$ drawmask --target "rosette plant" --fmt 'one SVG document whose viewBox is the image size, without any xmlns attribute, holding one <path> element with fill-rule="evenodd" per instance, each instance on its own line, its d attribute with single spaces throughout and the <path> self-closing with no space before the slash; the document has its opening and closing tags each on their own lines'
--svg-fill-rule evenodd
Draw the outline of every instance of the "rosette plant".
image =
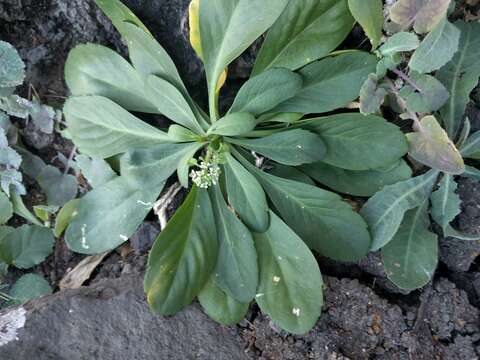
<svg viewBox="0 0 480 360">
<path fill-rule="evenodd" d="M 222 323 L 229 324 L 242 320 L 252 300 L 283 329 L 293 333 L 304 333 L 313 326 L 322 311 L 322 282 L 320 270 L 311 249 L 320 254 L 338 260 L 359 260 L 369 251 L 371 240 L 365 221 L 341 196 L 317 186 L 308 174 L 324 183 L 355 176 L 365 196 L 371 195 L 383 186 L 410 177 L 410 171 L 401 158 L 407 151 L 406 139 L 398 127 L 377 116 L 334 111 L 343 108 L 357 98 L 362 85 L 376 66 L 378 57 L 361 51 L 334 51 L 348 35 L 355 23 L 346 0 L 274 0 L 195 0 L 190 7 L 191 44 L 204 63 L 208 88 L 209 107 L 207 113 L 190 97 L 172 60 L 136 16 L 117 0 L 96 0 L 98 5 L 112 21 L 128 45 L 130 62 L 106 47 L 90 44 L 77 46 L 69 55 L 65 71 L 67 84 L 72 94 L 64 108 L 69 135 L 82 153 L 97 159 L 104 159 L 101 181 L 96 181 L 94 189 L 75 204 L 65 238 L 72 250 L 87 254 L 99 253 L 119 246 L 135 232 L 157 200 L 168 178 L 176 172 L 180 183 L 190 190 L 186 199 L 156 240 L 150 253 L 144 288 L 152 310 L 165 315 L 174 314 L 197 297 L 209 316 Z M 219 114 L 218 100 L 231 63 L 268 30 L 250 78 L 241 88 L 227 113 Z M 173 122 L 167 129 L 158 129 L 141 120 L 142 114 L 163 114 Z M 367 184 L 357 179 L 370 179 Z M 317 117 L 320 112 L 330 116 Z"/>
</svg>

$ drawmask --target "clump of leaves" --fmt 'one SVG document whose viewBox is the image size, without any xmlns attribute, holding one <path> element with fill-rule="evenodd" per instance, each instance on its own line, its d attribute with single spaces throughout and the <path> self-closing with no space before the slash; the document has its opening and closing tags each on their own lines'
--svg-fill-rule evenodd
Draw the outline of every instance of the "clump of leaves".
<svg viewBox="0 0 480 360">
<path fill-rule="evenodd" d="M 89 44 L 79 46 L 70 53 L 66 66 L 66 81 L 72 93 L 64 108 L 69 134 L 79 150 L 101 168 L 102 180 L 65 213 L 70 222 L 66 232 L 66 241 L 73 251 L 88 254 L 98 253 L 117 247 L 132 235 L 153 207 L 168 178 L 176 171 L 180 182 L 186 189 L 193 183 L 185 201 L 156 240 L 150 254 L 144 289 L 153 310 L 166 315 L 174 314 L 197 296 L 208 314 L 221 323 L 230 324 L 241 320 L 253 300 L 281 327 L 293 333 L 305 333 L 315 324 L 322 307 L 322 284 L 320 270 L 310 249 L 337 260 L 357 261 L 369 251 L 371 240 L 365 221 L 338 194 L 316 187 L 312 178 L 342 192 L 370 196 L 384 186 L 410 177 L 411 171 L 401 157 L 407 153 L 406 138 L 398 127 L 378 116 L 349 113 L 320 117 L 311 116 L 344 108 L 358 97 L 361 86 L 377 66 L 378 57 L 361 51 L 331 52 L 343 41 L 355 23 L 346 1 L 308 1 L 194 0 L 190 8 L 191 44 L 204 63 L 208 86 L 209 110 L 207 115 L 190 97 L 171 59 L 136 16 L 118 0 L 96 0 L 97 4 L 110 18 L 129 46 L 130 63 L 107 47 Z M 218 99 L 231 62 L 268 30 L 250 78 L 239 91 L 227 114 L 218 114 Z M 174 122 L 165 132 L 141 120 L 131 112 L 164 115 Z M 108 165 L 115 164 L 116 173 Z"/>
<path fill-rule="evenodd" d="M 16 86 L 22 85 L 25 76 L 24 71 L 25 66 L 18 53 L 10 44 L 0 41 L 0 188 L 0 265 L 5 271 L 10 266 L 27 269 L 39 264 L 51 253 L 55 237 L 49 227 L 50 216 L 68 201 L 77 195 L 77 182 L 74 176 L 61 172 L 56 168 L 46 164 L 38 157 L 32 154 L 23 147 L 18 134 L 18 128 L 10 117 L 24 119 L 34 123 L 38 131 L 49 133 L 53 131 L 55 111 L 51 107 L 39 104 L 38 99 L 30 101 L 13 94 Z M 47 293 L 44 279 L 40 280 L 38 275 L 29 274 L 21 278 L 12 288 L 8 297 L 11 303 L 24 301 L 36 294 Z M 22 198 L 27 192 L 22 182 L 24 173 L 36 180 L 47 196 L 48 204 L 35 206 L 33 214 L 24 204 Z M 14 213 L 22 217 L 31 224 L 16 228 L 4 226 L 12 217 Z"/>
<path fill-rule="evenodd" d="M 480 23 L 457 21 L 454 25 L 448 21 L 447 10 L 450 4 L 449 0 L 399 0 L 389 10 L 390 20 L 385 27 L 390 34 L 375 52 L 380 59 L 376 71 L 370 75 L 361 90 L 360 107 L 364 114 L 378 113 L 385 102 L 405 120 L 413 120 L 413 132 L 407 134 L 411 159 L 432 169 L 420 175 L 385 187 L 368 200 L 361 212 L 368 223 L 373 237 L 372 250 L 380 250 L 389 279 L 402 289 L 411 290 L 421 287 L 430 281 L 438 262 L 438 239 L 432 228 L 429 216 L 441 227 L 443 235 L 465 240 L 475 240 L 480 237 L 459 233 L 450 224 L 460 212 L 460 200 L 456 192 L 455 175 L 478 178 L 478 170 L 465 164 L 465 159 L 477 158 L 479 149 L 480 133 L 470 135 L 470 124 L 462 121 L 470 93 L 477 84 L 480 76 L 480 66 L 477 60 L 480 55 Z M 424 36 L 420 42 L 418 35 Z"/>
</svg>

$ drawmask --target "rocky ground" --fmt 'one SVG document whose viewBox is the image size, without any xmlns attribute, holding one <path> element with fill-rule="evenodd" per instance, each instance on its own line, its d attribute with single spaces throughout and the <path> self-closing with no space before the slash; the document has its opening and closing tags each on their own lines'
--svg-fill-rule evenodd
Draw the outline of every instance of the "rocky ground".
<svg viewBox="0 0 480 360">
<path fill-rule="evenodd" d="M 316 327 L 305 336 L 292 336 L 280 330 L 254 306 L 246 319 L 236 327 L 222 327 L 209 320 L 196 303 L 172 318 L 164 318 L 153 315 L 144 301 L 142 276 L 149 247 L 159 229 L 154 221 L 145 223 L 130 241 L 129 246 L 108 255 L 93 275 L 88 287 L 58 293 L 29 303 L 13 312 L 0 314 L 0 333 L 13 332 L 19 339 L 0 348 L 0 359 L 16 360 L 33 359 L 249 359 L 478 359 L 480 355 L 480 272 L 479 265 L 480 243 L 441 238 L 441 262 L 433 282 L 420 291 L 406 294 L 388 282 L 377 254 L 372 254 L 359 264 L 341 264 L 319 258 L 326 286 L 324 312 Z M 102 43 L 125 53 L 125 48 L 110 24 L 89 0 L 0 0 L 0 38 L 14 44 L 27 64 L 27 83 L 33 85 L 45 102 L 59 105 L 67 94 L 63 81 L 63 65 L 69 50 L 77 44 L 88 42 Z M 189 0 L 125 0 L 126 4 L 139 14 L 173 58 L 190 90 L 201 102 L 204 86 L 201 64 L 188 43 L 188 21 L 186 13 Z M 465 179 L 460 181 L 459 192 L 462 199 L 462 212 L 456 220 L 459 230 L 471 233 L 480 233 L 480 183 Z M 60 240 L 53 256 L 35 270 L 43 272 L 55 286 L 68 269 L 76 265 L 82 258 L 72 254 Z M 58 150 L 68 155 L 71 145 L 56 137 L 39 139 L 25 128 L 23 133 L 27 143 L 47 161 L 51 161 Z M 228 96 L 248 75 L 255 51 L 255 46 L 230 68 L 231 79 L 225 92 Z M 475 129 L 480 128 L 480 90 L 468 108 L 468 115 Z M 355 32 L 348 40 L 350 46 L 358 46 L 363 42 Z"/>
</svg>

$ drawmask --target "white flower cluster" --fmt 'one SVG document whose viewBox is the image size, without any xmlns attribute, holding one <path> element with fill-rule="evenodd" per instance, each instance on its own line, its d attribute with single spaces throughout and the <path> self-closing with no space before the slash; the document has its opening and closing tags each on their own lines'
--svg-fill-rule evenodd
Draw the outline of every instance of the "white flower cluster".
<svg viewBox="0 0 480 360">
<path fill-rule="evenodd" d="M 192 180 L 198 187 L 206 189 L 213 185 L 217 185 L 220 174 L 220 169 L 219 165 L 215 162 L 209 162 L 201 161 L 198 166 L 199 170 L 191 170 L 190 176 Z"/>
</svg>

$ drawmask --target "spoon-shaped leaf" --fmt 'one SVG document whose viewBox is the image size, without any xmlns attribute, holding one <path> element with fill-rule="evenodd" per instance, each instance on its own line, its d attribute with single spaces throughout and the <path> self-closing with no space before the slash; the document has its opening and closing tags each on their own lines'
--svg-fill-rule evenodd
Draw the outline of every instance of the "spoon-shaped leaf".
<svg viewBox="0 0 480 360">
<path fill-rule="evenodd" d="M 462 156 L 448 136 L 445 130 L 439 124 L 434 116 L 426 116 L 421 119 L 420 123 L 421 127 L 417 132 L 407 134 L 407 138 L 410 146 L 409 155 L 419 162 L 432 168 L 451 174 L 461 174 L 465 168 Z"/>
<path fill-rule="evenodd" d="M 425 201 L 421 206 L 413 210 L 407 211 L 398 231 L 391 241 L 383 248 L 381 252 L 388 278 L 397 286 L 406 290 L 413 290 L 424 286 L 431 280 L 438 261 L 438 244 L 437 235 L 433 233 L 429 230 L 430 223 L 427 210 L 429 201 Z"/>
<path fill-rule="evenodd" d="M 217 237 L 210 200 L 207 191 L 193 187 L 187 198 L 164 229 L 157 238 L 149 255 L 148 266 L 144 284 L 148 302 L 153 310 L 163 315 L 172 315 L 191 302 L 205 286 L 215 266 L 218 250 Z"/>
</svg>

